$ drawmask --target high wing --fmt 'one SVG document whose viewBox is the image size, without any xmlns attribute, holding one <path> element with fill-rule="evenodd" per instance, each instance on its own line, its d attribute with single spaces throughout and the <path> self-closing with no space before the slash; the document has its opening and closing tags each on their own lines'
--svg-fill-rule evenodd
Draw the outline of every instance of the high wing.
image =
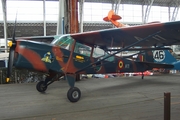
<svg viewBox="0 0 180 120">
<path fill-rule="evenodd" d="M 75 39 L 76 39 L 76 41 L 86 44 L 92 45 L 96 45 L 102 47 L 122 47 L 134 44 L 134 43 L 143 39 L 149 36 L 149 38 L 135 45 L 136 46 L 161 46 L 159 45 L 163 46 L 177 44 L 175 45 L 180 44 L 180 21 L 178 21 L 174 22 L 160 23 L 146 24 L 137 26 L 133 26 L 120 28 L 107 29 L 103 30 L 88 32 L 81 33 L 75 34 L 71 34 L 71 37 Z"/>
<path fill-rule="evenodd" d="M 29 40 L 34 41 L 43 42 L 50 43 L 54 40 L 55 36 L 32 36 L 30 37 L 17 37 L 16 40 Z M 12 40 L 12 38 L 8 38 L 8 40 Z"/>
</svg>

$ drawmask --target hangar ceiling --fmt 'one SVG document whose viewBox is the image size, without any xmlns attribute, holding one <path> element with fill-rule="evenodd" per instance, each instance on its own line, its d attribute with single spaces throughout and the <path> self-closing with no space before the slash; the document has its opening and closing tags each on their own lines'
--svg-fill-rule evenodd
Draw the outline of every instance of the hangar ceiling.
<svg viewBox="0 0 180 120">
<path fill-rule="evenodd" d="M 117 4 L 115 3 L 119 2 L 122 4 L 134 4 L 145 5 L 149 5 L 151 2 L 153 6 L 176 6 L 174 7 L 180 6 L 180 0 L 85 0 L 85 2 L 93 2 L 108 3 Z M 16 36 L 18 37 L 25 36 L 23 37 L 32 36 L 42 36 L 43 34 L 44 29 L 44 25 L 42 21 L 42 23 L 30 23 L 25 21 L 22 23 L 17 23 L 16 28 Z M 89 31 L 103 29 L 111 28 L 113 27 L 110 23 L 106 23 L 94 22 L 96 23 L 90 22 L 92 23 L 83 23 L 83 30 L 85 31 Z M 55 35 L 56 33 L 57 27 L 57 23 L 46 23 L 46 31 L 47 35 Z M 7 24 L 8 32 L 8 38 L 11 38 L 14 25 L 14 23 L 9 23 Z M 4 38 L 4 26 L 3 22 L 1 23 L 0 24 L 0 38 Z M 60 1 L 58 0 L 45 0 L 48 1 Z M 35 0 L 38 1 L 44 1 L 42 0 Z M 132 23 L 128 23 L 128 24 L 133 25 Z M 82 0 L 78 0 L 80 1 Z"/>
<path fill-rule="evenodd" d="M 154 6 L 175 6 L 175 4 L 180 4 L 180 0 L 153 0 L 153 5 Z M 134 4 L 143 5 L 147 5 L 149 1 L 150 3 L 152 0 L 121 0 L 120 1 L 121 4 Z M 85 0 L 85 2 L 97 2 L 110 3 L 114 3 L 118 1 L 120 0 L 118 0 Z"/>
</svg>

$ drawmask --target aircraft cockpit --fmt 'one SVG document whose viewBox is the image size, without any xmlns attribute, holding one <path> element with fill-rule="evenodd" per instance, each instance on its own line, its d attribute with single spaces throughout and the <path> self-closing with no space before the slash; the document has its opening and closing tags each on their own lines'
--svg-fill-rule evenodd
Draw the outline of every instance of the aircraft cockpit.
<svg viewBox="0 0 180 120">
<path fill-rule="evenodd" d="M 69 50 L 72 50 L 72 45 L 74 41 L 74 39 L 69 35 L 64 35 L 60 36 L 55 36 L 55 38 L 52 42 L 51 44 L 53 44 L 61 47 L 62 48 Z M 78 42 L 76 42 L 74 50 L 75 53 L 83 55 L 90 57 L 92 49 L 92 47 Z M 102 59 L 107 56 L 108 56 L 108 54 L 105 50 L 98 47 L 95 47 L 92 54 L 92 57 L 100 59 Z M 113 55 L 112 57 L 106 59 L 106 61 L 113 61 L 115 59 Z"/>
<path fill-rule="evenodd" d="M 70 35 L 63 35 L 61 36 L 55 36 L 55 39 L 53 40 L 51 44 L 59 46 L 62 48 L 66 49 L 71 50 L 72 44 L 74 41 L 73 37 L 72 39 Z"/>
</svg>

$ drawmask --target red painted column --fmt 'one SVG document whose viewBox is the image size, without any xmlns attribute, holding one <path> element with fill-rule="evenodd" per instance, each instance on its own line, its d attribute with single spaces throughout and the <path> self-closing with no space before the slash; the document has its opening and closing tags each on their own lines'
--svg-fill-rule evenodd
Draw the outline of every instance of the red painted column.
<svg viewBox="0 0 180 120">
<path fill-rule="evenodd" d="M 70 21 L 69 19 L 70 23 L 70 33 L 78 33 L 79 31 L 78 16 L 78 0 L 69 0 L 69 5 L 70 13 L 70 17 L 69 15 Z"/>
</svg>

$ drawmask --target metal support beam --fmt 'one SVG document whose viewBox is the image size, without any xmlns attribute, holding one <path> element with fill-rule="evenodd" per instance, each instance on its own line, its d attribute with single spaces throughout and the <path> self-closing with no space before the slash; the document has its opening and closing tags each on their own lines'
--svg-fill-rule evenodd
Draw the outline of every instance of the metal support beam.
<svg viewBox="0 0 180 120">
<path fill-rule="evenodd" d="M 47 0 L 43 0 L 43 16 L 44 28 L 44 36 L 46 36 L 46 12 L 45 9 L 46 11 L 45 6 L 45 1 Z"/>
<path fill-rule="evenodd" d="M 146 11 L 144 14 L 143 23 L 147 23 L 148 21 L 149 16 L 152 4 L 153 4 L 154 0 L 147 0 L 147 4 Z M 146 1 L 145 2 L 146 4 Z"/>
<path fill-rule="evenodd" d="M 65 34 L 69 34 L 70 33 L 69 22 L 70 24 L 70 20 L 69 17 L 70 19 L 69 14 L 69 0 L 64 0 L 64 32 Z"/>
<path fill-rule="evenodd" d="M 2 8 L 3 14 L 4 28 L 4 35 L 5 45 L 6 43 L 5 48 L 5 52 L 7 52 L 7 11 L 6 0 L 2 0 L 1 3 L 2 1 Z"/>
<path fill-rule="evenodd" d="M 79 32 L 83 32 L 83 13 L 84 9 L 83 11 L 84 7 L 84 4 L 85 0 L 80 0 L 79 5 L 79 15 L 80 21 L 79 28 Z"/>
<path fill-rule="evenodd" d="M 8 43 L 7 38 L 7 9 L 6 0 L 1 0 L 2 4 L 3 17 L 4 25 L 4 33 L 5 47 L 5 53 L 7 53 L 7 41 Z M 5 67 L 7 67 L 8 62 L 9 61 L 5 60 Z"/>
<path fill-rule="evenodd" d="M 171 21 L 175 21 L 177 17 L 178 12 L 180 7 L 180 5 L 177 5 L 176 8 L 175 6 L 171 17 Z"/>
<path fill-rule="evenodd" d="M 174 9 L 173 15 L 171 21 L 175 21 L 177 17 L 179 11 L 180 5 L 178 7 L 177 6 L 175 11 Z"/>
<path fill-rule="evenodd" d="M 59 0 L 59 12 L 57 25 L 57 29 L 56 33 L 57 35 L 60 34 L 64 34 L 65 33 L 64 28 L 64 10 L 65 12 L 64 8 L 65 10 L 64 4 L 65 6 L 64 0 Z"/>
<path fill-rule="evenodd" d="M 115 0 L 113 6 L 113 8 L 115 12 L 115 14 L 118 14 L 119 8 L 119 6 L 121 2 L 121 0 Z"/>
</svg>

